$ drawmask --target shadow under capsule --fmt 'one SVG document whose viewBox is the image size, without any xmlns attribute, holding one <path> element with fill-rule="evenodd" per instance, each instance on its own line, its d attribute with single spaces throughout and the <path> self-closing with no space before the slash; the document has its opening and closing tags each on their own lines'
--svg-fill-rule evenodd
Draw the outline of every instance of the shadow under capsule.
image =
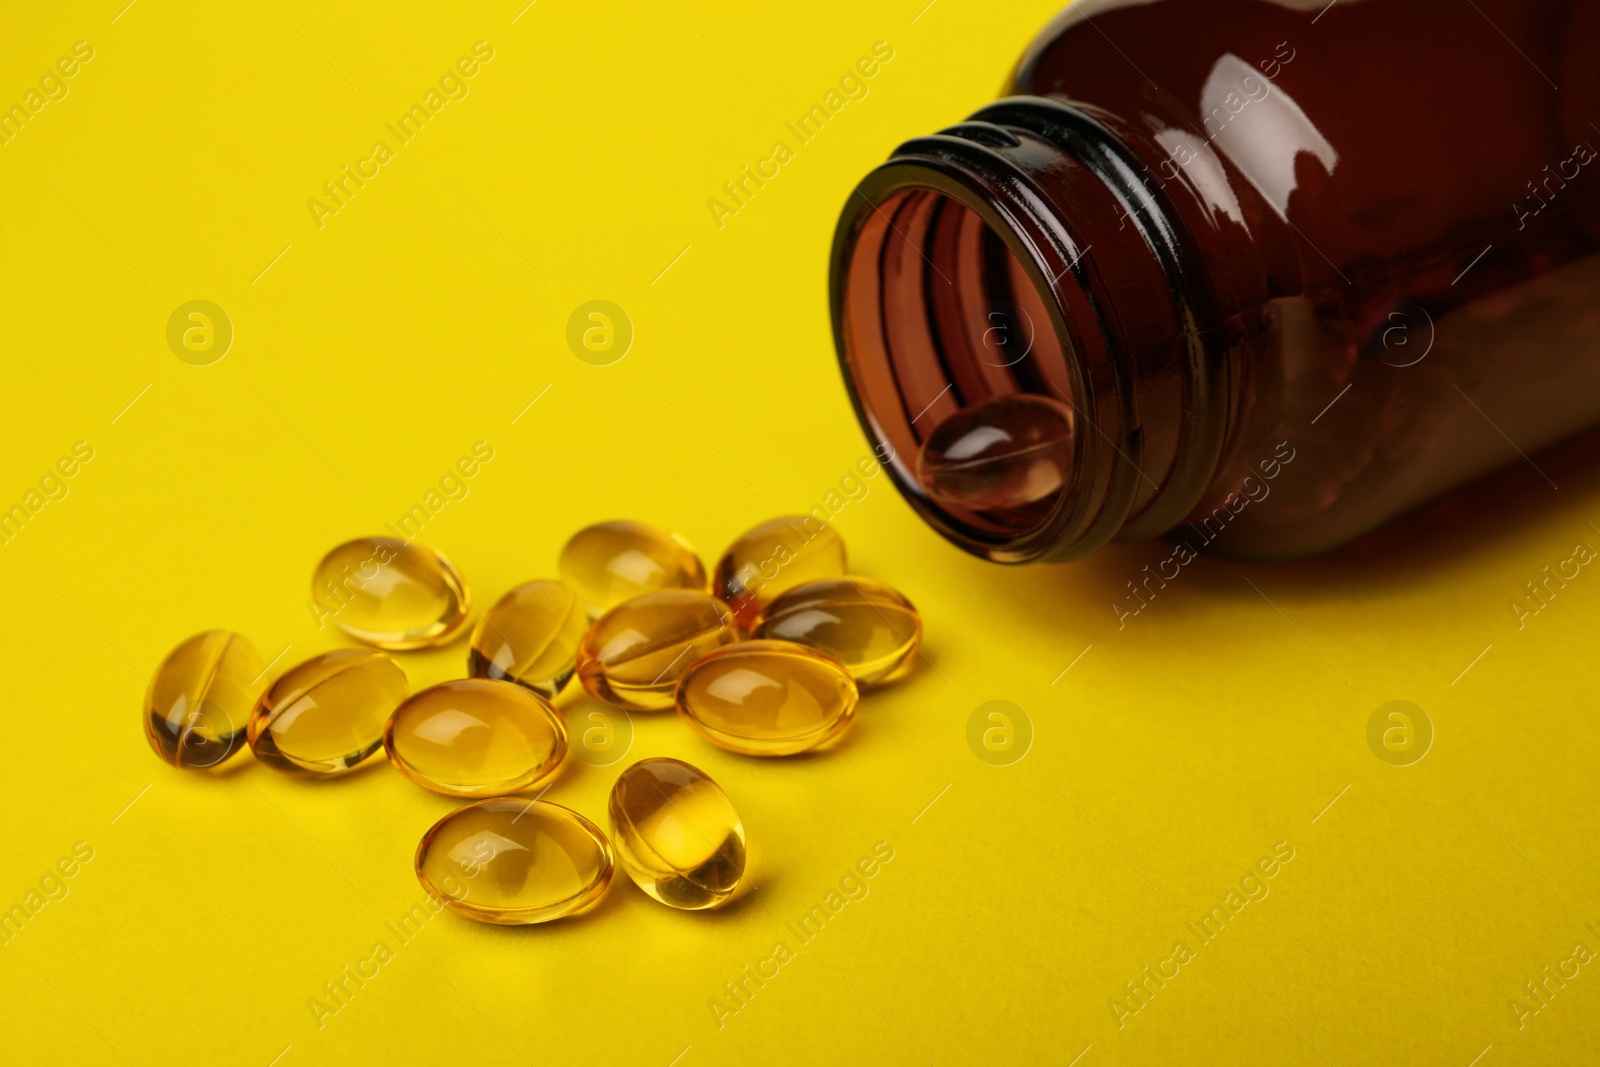
<svg viewBox="0 0 1600 1067">
<path fill-rule="evenodd" d="M 226 779 L 234 777 L 248 767 L 259 764 L 250 752 L 248 744 L 241 736 L 238 746 L 216 764 L 204 765 L 187 763 L 176 767 L 164 760 L 167 766 L 186 774 L 208 779 Z"/>
<path fill-rule="evenodd" d="M 321 774 L 309 771 L 293 771 L 279 770 L 250 755 L 237 758 L 242 768 L 247 766 L 258 770 L 265 780 L 289 782 L 320 790 L 332 790 L 340 788 L 342 783 L 364 781 L 374 774 L 374 767 L 390 768 L 381 746 L 376 752 L 349 769 L 330 774 Z"/>
<path fill-rule="evenodd" d="M 590 907 L 578 913 L 536 923 L 498 924 L 478 921 L 456 912 L 447 906 L 442 911 L 467 928 L 480 928 L 492 932 L 494 936 L 538 937 L 559 937 L 564 930 L 580 930 L 623 906 L 625 891 L 634 888 L 624 872 L 617 868 L 605 893 Z"/>
<path fill-rule="evenodd" d="M 736 920 L 752 906 L 749 901 L 768 890 L 781 879 L 763 871 L 758 872 L 761 876 L 759 881 L 752 880 L 747 870 L 733 896 L 726 902 L 714 908 L 691 910 L 673 909 L 650 900 L 664 911 L 678 911 L 688 917 L 688 921 L 716 924 Z M 648 900 L 648 896 L 630 882 L 628 888 Z"/>
<path fill-rule="evenodd" d="M 862 728 L 871 729 L 870 725 L 862 722 L 863 711 L 858 703 L 852 723 L 843 733 L 816 747 L 802 751 L 780 755 L 761 755 L 739 751 L 717 745 L 697 735 L 695 739 L 702 744 L 753 766 L 774 767 L 789 764 L 803 765 L 812 761 L 820 760 L 824 761 L 840 756 L 858 743 Z"/>
</svg>

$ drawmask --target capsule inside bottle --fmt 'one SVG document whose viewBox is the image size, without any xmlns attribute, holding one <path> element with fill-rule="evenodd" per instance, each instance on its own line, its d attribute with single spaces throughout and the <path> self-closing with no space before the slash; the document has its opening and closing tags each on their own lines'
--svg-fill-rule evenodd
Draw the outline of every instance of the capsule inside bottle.
<svg viewBox="0 0 1600 1067">
<path fill-rule="evenodd" d="M 1072 414 L 1065 406 L 1043 396 L 1005 395 L 954 412 L 935 427 L 924 442 L 917 459 L 917 477 L 930 496 L 946 506 L 989 512 L 1048 512 L 1070 483 L 1073 460 Z"/>
</svg>

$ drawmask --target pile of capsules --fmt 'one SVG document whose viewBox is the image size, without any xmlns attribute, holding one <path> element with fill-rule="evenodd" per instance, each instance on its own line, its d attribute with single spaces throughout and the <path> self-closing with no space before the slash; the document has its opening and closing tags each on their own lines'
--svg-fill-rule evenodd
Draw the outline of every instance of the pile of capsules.
<svg viewBox="0 0 1600 1067">
<path fill-rule="evenodd" d="M 455 912 L 488 923 L 527 925 L 578 913 L 601 899 L 614 875 L 613 839 L 624 870 L 648 896 L 677 909 L 716 908 L 737 896 L 747 868 L 743 824 L 724 791 L 704 772 L 676 758 L 644 758 L 621 772 L 608 798 L 610 838 L 588 818 L 559 804 L 515 795 L 548 783 L 569 754 L 567 727 L 552 701 L 575 675 L 589 695 L 630 713 L 676 710 L 690 728 L 714 745 L 748 756 L 781 758 L 835 742 L 854 721 L 859 688 L 888 682 L 907 671 L 921 639 L 921 619 L 909 599 L 882 583 L 847 573 L 843 540 L 811 516 L 774 519 L 743 534 L 722 556 L 710 581 L 693 547 L 669 530 L 634 521 L 607 522 L 584 528 L 569 540 L 559 556 L 559 580 L 536 580 L 514 587 L 485 612 L 473 608 L 463 575 L 443 555 L 415 541 L 365 537 L 336 547 L 318 565 L 312 580 L 314 612 L 369 648 L 336 648 L 289 667 L 257 696 L 256 681 L 267 672 L 259 651 L 243 635 L 219 629 L 192 636 L 169 654 L 150 682 L 144 709 L 145 734 L 159 758 L 182 769 L 217 769 L 248 744 L 257 760 L 280 772 L 324 778 L 350 771 L 382 747 L 393 767 L 426 790 L 475 801 L 440 819 L 423 837 L 415 854 L 415 873 L 430 895 Z M 465 677 L 411 693 L 405 673 L 388 652 L 448 644 L 476 614 Z"/>
</svg>

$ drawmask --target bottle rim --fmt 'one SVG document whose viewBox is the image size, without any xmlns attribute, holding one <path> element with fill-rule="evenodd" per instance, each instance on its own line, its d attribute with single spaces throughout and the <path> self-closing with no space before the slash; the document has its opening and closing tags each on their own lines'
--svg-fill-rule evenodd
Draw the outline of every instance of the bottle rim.
<svg viewBox="0 0 1600 1067">
<path fill-rule="evenodd" d="M 876 445 L 888 445 L 890 477 L 914 509 L 944 537 L 970 553 L 1004 564 L 1079 558 L 1117 538 L 1148 537 L 1175 526 L 1199 502 L 1220 459 L 1228 411 L 1227 369 L 1214 332 L 1209 290 L 1186 275 L 1186 235 L 1162 192 L 1139 178 L 1141 165 L 1105 126 L 1078 108 L 1043 98 L 1013 97 L 990 105 L 959 126 L 908 142 L 856 186 L 843 209 L 833 245 L 830 291 L 836 350 L 857 417 Z M 1012 528 L 986 526 L 934 499 L 921 484 L 906 446 L 915 434 L 886 428 L 865 362 L 874 362 L 881 379 L 897 354 L 882 323 L 889 294 L 882 259 L 891 241 L 912 242 L 887 215 L 915 194 L 943 198 L 974 214 L 1002 243 L 1029 282 L 1057 338 L 1062 366 L 1041 376 L 1075 414 L 1072 470 L 1046 516 Z M 1174 321 L 1181 323 L 1181 414 L 1171 432 L 1178 442 L 1157 483 L 1145 470 L 1147 430 L 1138 417 L 1138 358 L 1116 324 L 1119 272 L 1097 263 L 1096 243 L 1116 244 L 1117 254 L 1137 257 L 1145 278 L 1164 279 Z M 1095 205 L 1059 204 L 1044 177 L 1052 168 L 1077 167 L 1091 179 L 1074 187 Z M 934 315 L 927 324 L 936 359 L 947 363 Z M 1114 236 L 1130 221 L 1133 233 Z M 929 268 L 940 268 L 918 247 Z"/>
</svg>

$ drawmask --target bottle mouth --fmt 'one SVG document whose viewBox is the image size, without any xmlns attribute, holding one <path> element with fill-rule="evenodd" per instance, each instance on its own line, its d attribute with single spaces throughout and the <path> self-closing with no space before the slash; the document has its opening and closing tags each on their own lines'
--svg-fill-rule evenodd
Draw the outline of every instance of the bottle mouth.
<svg viewBox="0 0 1600 1067">
<path fill-rule="evenodd" d="M 1103 502 L 1107 479 L 1094 425 L 1096 403 L 1084 380 L 1084 359 L 1062 300 L 1062 275 L 1071 273 L 1077 253 L 1062 244 L 1060 230 L 1037 193 L 1019 186 L 1017 174 L 983 166 L 1000 160 L 969 140 L 940 134 L 901 149 L 936 143 L 938 154 L 899 155 L 867 176 L 850 198 L 836 238 L 833 267 L 836 344 L 857 412 L 902 494 L 931 526 L 966 551 L 1003 564 L 1069 557 L 1093 518 L 1088 509 Z M 983 126 L 982 135 L 1016 143 L 1003 128 Z M 1084 551 L 1110 538 L 1110 528 Z"/>
<path fill-rule="evenodd" d="M 1179 523 L 1203 492 L 1220 451 L 1226 414 L 1218 347 L 1205 339 L 1210 305 L 1193 303 L 1181 271 L 1183 234 L 1163 199 L 1141 182 L 1122 144 L 1094 119 L 1060 101 L 1011 97 L 940 133 L 908 142 L 860 182 L 847 202 L 836 231 L 831 268 L 833 324 L 841 366 L 859 418 L 908 503 L 937 531 L 967 552 L 1004 564 L 1083 557 L 1116 537 L 1151 537 Z"/>
<path fill-rule="evenodd" d="M 861 412 L 882 445 L 904 493 L 936 524 L 990 557 L 1015 555 L 1017 545 L 1045 535 L 1071 493 L 1081 461 L 1074 432 L 1075 388 L 1055 301 L 979 208 L 944 190 L 915 185 L 887 193 L 865 212 L 846 272 L 851 282 L 843 295 L 843 327 L 849 340 L 841 346 Z"/>
</svg>

